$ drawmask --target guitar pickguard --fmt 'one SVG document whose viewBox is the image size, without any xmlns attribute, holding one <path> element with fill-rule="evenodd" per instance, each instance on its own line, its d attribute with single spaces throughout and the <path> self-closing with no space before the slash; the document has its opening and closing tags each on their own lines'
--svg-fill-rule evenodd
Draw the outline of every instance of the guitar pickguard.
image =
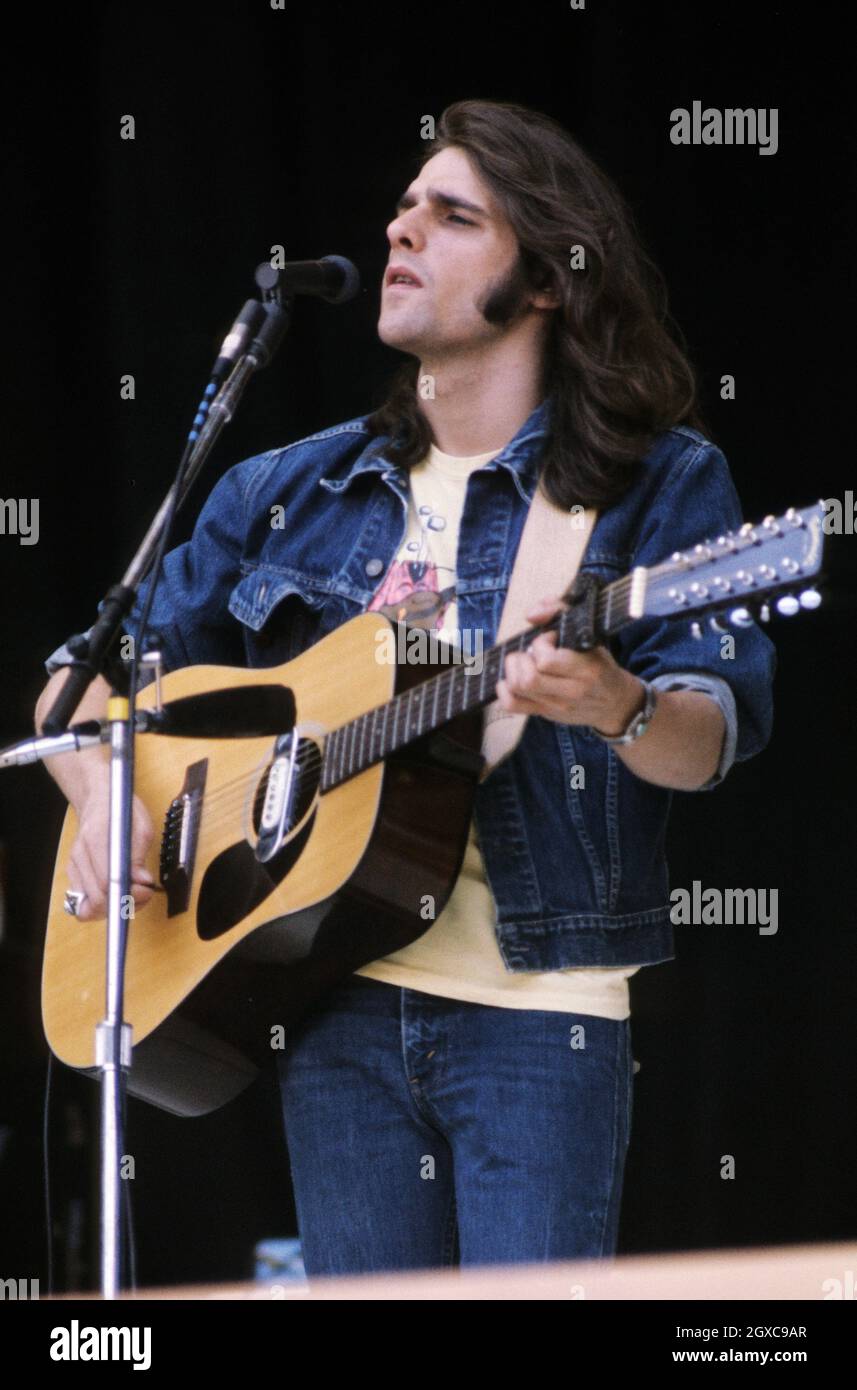
<svg viewBox="0 0 857 1390">
<path fill-rule="evenodd" d="M 323 730 L 297 727 L 279 736 L 252 795 L 245 838 L 222 851 L 209 863 L 202 880 L 197 907 L 197 932 L 202 940 L 211 940 L 232 929 L 261 904 L 285 878 L 297 861 L 309 839 L 315 818 L 323 758 Z"/>
<path fill-rule="evenodd" d="M 301 828 L 268 862 L 260 863 L 252 846 L 245 840 L 238 842 L 217 856 L 207 868 L 202 881 L 197 907 L 197 932 L 202 940 L 212 940 L 230 930 L 265 900 L 283 880 L 298 860 L 310 836 L 315 816 L 314 811 Z"/>
</svg>

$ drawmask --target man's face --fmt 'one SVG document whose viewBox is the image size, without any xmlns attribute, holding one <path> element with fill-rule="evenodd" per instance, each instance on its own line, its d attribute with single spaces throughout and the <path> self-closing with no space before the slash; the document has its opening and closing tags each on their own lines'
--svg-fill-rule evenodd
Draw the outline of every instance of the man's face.
<svg viewBox="0 0 857 1390">
<path fill-rule="evenodd" d="M 474 349 L 497 340 L 507 322 L 527 303 L 514 231 L 462 149 L 448 147 L 430 159 L 400 199 L 394 219 L 386 230 L 391 249 L 383 281 L 378 333 L 384 343 L 424 359 L 440 353 Z M 390 284 L 390 268 L 399 266 L 419 279 L 419 286 Z"/>
</svg>

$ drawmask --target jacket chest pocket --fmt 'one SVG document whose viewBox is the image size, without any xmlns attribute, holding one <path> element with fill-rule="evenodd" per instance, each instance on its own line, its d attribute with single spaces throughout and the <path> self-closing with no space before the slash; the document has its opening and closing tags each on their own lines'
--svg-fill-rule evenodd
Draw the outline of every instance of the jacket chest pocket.
<svg viewBox="0 0 857 1390">
<path fill-rule="evenodd" d="M 297 572 L 272 571 L 259 566 L 246 574 L 229 596 L 229 610 L 242 626 L 247 666 L 274 666 L 293 659 L 338 625 L 346 615 L 341 613 L 341 602 L 332 591 L 329 583 Z"/>
</svg>

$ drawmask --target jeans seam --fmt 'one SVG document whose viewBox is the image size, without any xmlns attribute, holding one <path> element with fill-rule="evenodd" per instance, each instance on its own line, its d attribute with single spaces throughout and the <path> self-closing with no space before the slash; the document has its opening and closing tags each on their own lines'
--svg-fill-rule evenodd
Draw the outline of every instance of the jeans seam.
<svg viewBox="0 0 857 1390">
<path fill-rule="evenodd" d="M 400 1036 L 401 1058 L 405 1084 L 411 1107 L 420 1121 L 446 1140 L 440 1119 L 427 1097 L 424 1095 L 422 1081 L 417 1077 L 413 1082 L 408 1073 L 405 1003 L 407 990 L 402 986 L 396 986 L 400 991 Z M 444 1052 L 441 1062 L 441 1068 L 446 1066 L 446 1053 Z"/>
<path fill-rule="evenodd" d="M 455 1266 L 455 1243 L 457 1219 L 457 1212 L 455 1194 L 454 1159 L 450 1175 L 450 1195 L 442 1245 L 442 1264 L 449 1266 Z"/>
<path fill-rule="evenodd" d="M 612 1220 L 616 1200 L 617 1174 L 617 1160 L 620 1128 L 621 1066 L 621 1058 L 624 1051 L 627 1057 L 628 1035 L 627 1021 L 625 1027 L 618 1030 L 614 1073 L 614 1101 L 611 1156 L 609 1169 L 610 1179 L 606 1202 L 604 1204 L 603 1218 L 599 1246 L 599 1254 L 603 1259 L 607 1229 Z"/>
</svg>

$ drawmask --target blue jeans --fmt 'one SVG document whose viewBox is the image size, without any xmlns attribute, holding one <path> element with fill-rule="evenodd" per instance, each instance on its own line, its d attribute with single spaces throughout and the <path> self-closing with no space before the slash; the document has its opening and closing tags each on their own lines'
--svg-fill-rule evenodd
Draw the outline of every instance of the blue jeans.
<svg viewBox="0 0 857 1390">
<path fill-rule="evenodd" d="M 277 1055 L 284 1117 L 305 1266 L 309 1276 L 598 1257 L 614 1254 L 632 1110 L 631 1023 L 582 1014 L 504 1008 L 456 1001 L 353 975 L 315 1007 Z"/>
</svg>

